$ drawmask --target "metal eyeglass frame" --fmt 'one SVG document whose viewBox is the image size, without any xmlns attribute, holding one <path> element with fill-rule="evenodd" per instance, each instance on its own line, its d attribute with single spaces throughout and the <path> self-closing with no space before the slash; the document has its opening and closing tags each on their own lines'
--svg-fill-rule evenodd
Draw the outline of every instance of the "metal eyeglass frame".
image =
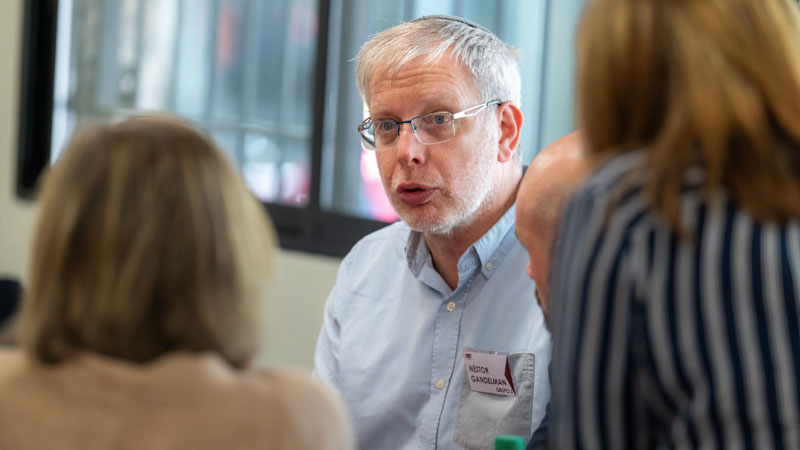
<svg viewBox="0 0 800 450">
<path fill-rule="evenodd" d="M 404 121 L 399 121 L 391 119 L 382 119 L 374 121 L 369 117 L 364 120 L 357 128 L 365 148 L 375 151 L 389 150 L 395 148 L 399 140 L 402 124 L 408 123 L 417 141 L 425 145 L 430 145 L 437 144 L 449 141 L 455 137 L 455 120 L 462 118 L 475 116 L 490 105 L 495 104 L 499 106 L 504 102 L 495 99 L 465 109 L 456 113 L 451 113 L 447 111 L 441 111 L 424 114 Z M 446 114 L 451 116 L 450 122 L 452 129 L 452 135 L 446 139 L 434 142 L 424 142 L 416 132 L 419 127 L 416 123 L 419 119 L 442 114 Z M 391 146 L 378 148 L 375 144 L 374 139 L 374 130 L 372 133 L 372 140 L 365 134 L 370 132 L 375 124 L 392 123 L 396 126 L 397 133 L 394 142 Z"/>
</svg>

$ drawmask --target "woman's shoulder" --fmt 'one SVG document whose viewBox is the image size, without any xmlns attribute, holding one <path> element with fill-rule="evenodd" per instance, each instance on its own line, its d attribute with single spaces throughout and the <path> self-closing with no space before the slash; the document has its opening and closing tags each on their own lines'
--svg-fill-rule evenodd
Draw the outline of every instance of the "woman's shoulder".
<svg viewBox="0 0 800 450">
<path fill-rule="evenodd" d="M 311 373 L 295 368 L 255 368 L 245 370 L 242 374 L 245 380 L 257 390 L 267 395 L 280 397 L 289 396 L 301 401 L 309 397 L 322 396 L 328 398 L 333 395 L 329 388 L 319 381 L 312 377 Z"/>
<path fill-rule="evenodd" d="M 341 397 L 331 388 L 318 379 L 312 377 L 310 373 L 297 369 L 280 368 L 282 369 L 253 369 L 245 371 L 243 375 L 257 398 L 259 393 L 267 400 L 260 405 L 270 404 L 270 414 L 278 413 L 286 422 L 286 426 L 290 428 L 298 426 L 297 444 L 304 443 L 297 448 L 345 448 L 354 448 L 354 440 L 351 424 Z"/>
<path fill-rule="evenodd" d="M 279 369 L 253 369 L 246 372 L 245 376 L 254 386 L 254 390 L 283 403 L 286 408 L 299 410 L 304 415 L 318 416 L 323 419 L 331 415 L 344 416 L 344 405 L 342 399 L 333 389 L 314 377 L 308 372 L 293 368 L 281 368 Z M 307 407 L 314 411 L 306 411 Z"/>
<path fill-rule="evenodd" d="M 588 227 L 600 230 L 616 220 L 620 220 L 631 226 L 630 220 L 636 219 L 636 223 L 643 223 L 641 219 L 648 216 L 649 204 L 644 186 L 646 173 L 646 154 L 641 150 L 635 150 L 599 161 L 586 181 L 572 196 L 564 214 L 564 222 L 571 220 L 579 222 L 579 226 L 574 231 L 583 235 Z"/>
<path fill-rule="evenodd" d="M 600 196 L 612 190 L 621 184 L 639 187 L 644 180 L 643 175 L 643 170 L 646 159 L 646 153 L 642 150 L 635 150 L 598 161 L 597 162 L 591 174 L 584 183 L 579 192 L 585 195 Z"/>
<path fill-rule="evenodd" d="M 4 348 L 0 347 L 0 383 L 4 382 L 8 379 L 23 371 L 27 363 L 27 358 L 23 352 L 14 348 Z"/>
<path fill-rule="evenodd" d="M 297 369 L 234 368 L 214 353 L 199 354 L 179 353 L 163 358 L 143 373 L 135 370 L 133 384 L 146 377 L 146 392 L 158 392 L 161 404 L 174 404 L 172 412 L 185 417 L 186 424 L 204 418 L 206 409 L 215 411 L 214 425 L 199 433 L 208 435 L 207 443 L 215 443 L 214 437 L 225 437 L 233 433 L 230 441 L 242 444 L 236 448 L 247 448 L 247 442 L 257 446 L 261 442 L 269 442 L 271 449 L 354 449 L 351 427 L 343 403 L 335 392 L 312 377 L 311 373 Z M 198 409 L 196 404 L 204 404 L 207 408 Z M 185 399 L 193 399 L 188 404 Z"/>
</svg>

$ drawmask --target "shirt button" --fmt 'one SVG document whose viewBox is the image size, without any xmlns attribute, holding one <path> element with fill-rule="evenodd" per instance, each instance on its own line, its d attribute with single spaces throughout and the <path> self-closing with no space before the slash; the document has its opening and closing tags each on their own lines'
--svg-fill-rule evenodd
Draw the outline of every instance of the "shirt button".
<svg viewBox="0 0 800 450">
<path fill-rule="evenodd" d="M 437 389 L 441 389 L 440 390 L 444 388 L 446 383 L 444 379 L 442 378 L 440 378 L 436 383 L 435 385 Z"/>
<path fill-rule="evenodd" d="M 455 302 L 451 301 L 446 305 L 446 307 L 447 311 L 452 312 L 456 309 L 456 305 Z"/>
<path fill-rule="evenodd" d="M 490 261 L 485 264 L 485 269 L 490 271 L 494 269 L 495 267 L 494 263 Z"/>
</svg>

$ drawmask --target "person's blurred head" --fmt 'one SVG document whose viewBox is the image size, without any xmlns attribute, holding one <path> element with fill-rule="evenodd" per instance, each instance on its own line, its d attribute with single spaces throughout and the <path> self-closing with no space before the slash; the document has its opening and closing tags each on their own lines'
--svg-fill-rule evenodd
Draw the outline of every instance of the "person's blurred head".
<svg viewBox="0 0 800 450">
<path fill-rule="evenodd" d="M 452 235 L 466 229 L 505 208 L 521 169 L 519 158 L 519 141 L 522 116 L 520 109 L 520 81 L 517 50 L 504 43 L 488 30 L 460 18 L 439 16 L 429 16 L 384 30 L 365 43 L 358 56 L 357 69 L 358 84 L 371 116 L 360 125 L 366 148 L 375 150 L 380 175 L 389 199 L 396 211 L 412 229 L 431 234 Z M 397 123 L 414 119 L 415 123 Z"/>
<path fill-rule="evenodd" d="M 527 273 L 535 281 L 537 296 L 545 312 L 549 304 L 549 282 L 552 253 L 556 244 L 556 233 L 562 211 L 570 195 L 580 184 L 587 174 L 588 166 L 583 155 L 580 132 L 573 132 L 559 139 L 538 153 L 526 171 L 517 194 L 516 217 L 516 235 L 529 254 Z"/>
<path fill-rule="evenodd" d="M 687 167 L 697 165 L 705 167 L 707 186 L 726 186 L 748 212 L 759 218 L 783 219 L 800 214 L 800 31 L 797 2 L 790 0 L 595 0 L 587 4 L 578 35 L 578 73 L 579 123 L 584 132 L 588 151 L 599 159 L 640 148 L 647 148 L 646 190 L 657 208 L 664 212 L 673 225 L 678 225 L 678 198 Z"/>
<path fill-rule="evenodd" d="M 20 331 L 22 348 L 44 363 L 58 363 L 83 350 L 133 362 L 148 362 L 170 351 L 216 352 L 234 366 L 244 366 L 256 351 L 260 312 L 275 249 L 273 232 L 259 204 L 252 197 L 221 151 L 209 140 L 175 119 L 140 117 L 115 124 L 88 128 L 74 137 L 62 157 L 46 175 L 40 201 L 40 214 L 36 229 L 29 287 L 23 303 Z"/>
</svg>

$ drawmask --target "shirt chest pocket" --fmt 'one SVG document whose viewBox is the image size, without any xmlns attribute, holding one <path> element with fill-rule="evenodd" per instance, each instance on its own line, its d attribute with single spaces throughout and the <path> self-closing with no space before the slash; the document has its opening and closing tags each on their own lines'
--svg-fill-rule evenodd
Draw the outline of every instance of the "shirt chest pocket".
<svg viewBox="0 0 800 450">
<path fill-rule="evenodd" d="M 521 436 L 528 440 L 531 435 L 531 419 L 533 407 L 534 379 L 534 369 L 535 359 L 533 353 L 520 353 L 507 356 L 516 389 L 516 396 L 503 396 L 471 391 L 466 375 L 462 384 L 453 440 L 454 443 L 467 450 L 488 449 L 493 448 L 494 438 L 499 434 Z"/>
</svg>

